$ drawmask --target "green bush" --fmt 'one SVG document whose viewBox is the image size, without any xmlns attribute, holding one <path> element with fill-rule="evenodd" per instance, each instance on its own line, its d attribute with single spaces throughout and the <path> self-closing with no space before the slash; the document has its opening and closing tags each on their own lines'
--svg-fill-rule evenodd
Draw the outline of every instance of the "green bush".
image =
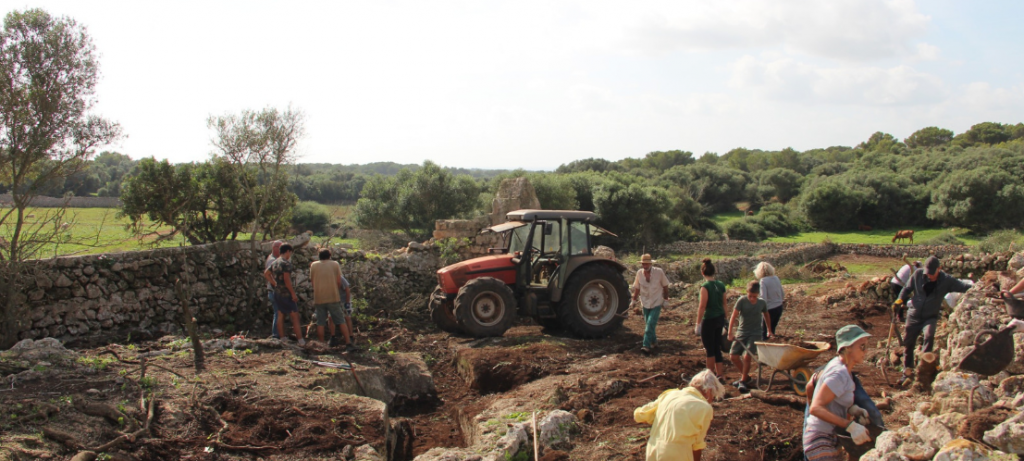
<svg viewBox="0 0 1024 461">
<path fill-rule="evenodd" d="M 1009 251 L 1011 250 L 1011 244 L 1014 251 L 1018 251 L 1024 248 L 1024 236 L 1015 230 L 1000 230 L 991 233 L 974 247 L 976 252 L 986 252 L 991 253 Z"/>
<path fill-rule="evenodd" d="M 325 206 L 318 203 L 310 201 L 304 201 L 297 204 L 292 211 L 291 223 L 293 228 L 300 232 L 311 231 L 317 234 L 322 234 L 330 222 L 330 215 Z"/>
<path fill-rule="evenodd" d="M 765 229 L 760 225 L 748 219 L 740 219 L 726 223 L 723 227 L 724 233 L 729 236 L 729 240 L 742 240 L 754 242 L 758 242 L 764 240 L 767 236 Z"/>
</svg>

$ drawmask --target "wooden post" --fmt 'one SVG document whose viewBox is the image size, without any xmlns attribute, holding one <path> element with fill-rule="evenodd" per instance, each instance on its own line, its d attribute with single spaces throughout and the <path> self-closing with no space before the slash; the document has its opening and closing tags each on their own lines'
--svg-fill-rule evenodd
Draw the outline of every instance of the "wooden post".
<svg viewBox="0 0 1024 461">
<path fill-rule="evenodd" d="M 175 281 L 175 291 L 182 307 L 182 320 L 185 325 L 193 346 L 194 362 L 195 368 L 197 373 L 204 371 L 205 356 L 201 342 L 198 336 L 198 331 L 195 319 L 191 313 L 189 306 L 188 297 L 186 293 L 181 279 L 180 278 Z"/>
<path fill-rule="evenodd" d="M 938 373 L 939 361 L 939 357 L 937 353 L 933 352 L 925 352 L 920 354 L 916 372 L 917 371 L 916 382 L 927 389 L 930 389 Z"/>
</svg>

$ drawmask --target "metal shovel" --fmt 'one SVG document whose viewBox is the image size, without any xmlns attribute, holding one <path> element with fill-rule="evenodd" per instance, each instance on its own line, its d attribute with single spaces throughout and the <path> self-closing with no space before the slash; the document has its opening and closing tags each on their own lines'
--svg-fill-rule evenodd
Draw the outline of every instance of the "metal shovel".
<svg viewBox="0 0 1024 461">
<path fill-rule="evenodd" d="M 959 369 L 985 376 L 989 376 L 997 374 L 1011 364 L 1015 356 L 1013 335 L 1015 328 L 1011 326 L 998 330 L 982 330 L 976 336 L 974 342 L 976 348 L 963 358 L 958 366 Z M 988 340 L 981 342 L 982 338 L 987 335 L 992 335 Z"/>
</svg>

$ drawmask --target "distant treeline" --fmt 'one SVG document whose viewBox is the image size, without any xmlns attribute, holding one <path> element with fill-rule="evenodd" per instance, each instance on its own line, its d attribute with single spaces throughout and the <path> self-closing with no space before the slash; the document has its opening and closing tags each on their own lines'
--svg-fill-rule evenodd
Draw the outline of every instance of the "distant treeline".
<svg viewBox="0 0 1024 461">
<path fill-rule="evenodd" d="M 1024 227 L 1024 125 L 984 122 L 958 135 L 947 129 L 927 126 L 903 140 L 879 131 L 855 147 L 839 146 L 799 151 L 789 148 L 777 151 L 737 148 L 723 154 L 706 153 L 698 158 L 691 152 L 679 150 L 651 152 L 640 158 L 628 158 L 617 161 L 589 158 L 563 164 L 553 172 L 489 170 L 446 168 L 430 163 L 411 165 L 382 162 L 360 165 L 300 164 L 291 167 L 289 188 L 299 200 L 326 203 L 360 203 L 356 213 L 366 227 L 399 228 L 427 233 L 433 220 L 487 212 L 500 180 L 521 175 L 530 178 L 544 208 L 598 211 L 606 228 L 625 236 L 623 241 L 636 246 L 657 242 L 728 237 L 754 240 L 806 230 L 844 230 L 867 226 L 882 228 L 941 225 L 963 227 L 982 232 L 998 229 Z M 82 171 L 59 184 L 45 184 L 42 195 L 119 196 L 122 180 L 133 171 L 137 162 L 122 154 L 105 151 L 90 161 Z M 758 214 L 719 228 L 711 218 L 716 213 L 735 210 L 744 201 Z"/>
</svg>

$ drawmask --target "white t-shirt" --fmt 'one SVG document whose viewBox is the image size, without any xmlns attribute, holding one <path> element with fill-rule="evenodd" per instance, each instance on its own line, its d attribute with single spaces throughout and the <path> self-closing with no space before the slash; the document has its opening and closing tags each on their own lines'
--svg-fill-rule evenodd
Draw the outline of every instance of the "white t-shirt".
<svg viewBox="0 0 1024 461">
<path fill-rule="evenodd" d="M 847 417 L 847 410 L 853 405 L 855 385 L 851 374 L 842 361 L 838 355 L 829 362 L 819 375 L 814 391 L 816 395 L 823 386 L 827 386 L 836 396 L 826 407 L 829 412 L 844 419 Z M 807 419 L 806 429 L 828 433 L 834 433 L 836 426 L 810 414 Z"/>
<path fill-rule="evenodd" d="M 633 287 L 634 291 L 638 286 L 640 290 L 639 297 L 642 307 L 650 309 L 664 305 L 665 300 L 663 294 L 664 290 L 669 284 L 665 272 L 661 269 L 657 267 L 652 267 L 649 282 L 644 274 L 644 269 L 638 271 Z"/>
<path fill-rule="evenodd" d="M 891 279 L 891 283 L 896 284 L 902 286 L 906 286 L 913 271 L 912 265 L 906 264 L 900 268 L 896 275 Z"/>
</svg>

